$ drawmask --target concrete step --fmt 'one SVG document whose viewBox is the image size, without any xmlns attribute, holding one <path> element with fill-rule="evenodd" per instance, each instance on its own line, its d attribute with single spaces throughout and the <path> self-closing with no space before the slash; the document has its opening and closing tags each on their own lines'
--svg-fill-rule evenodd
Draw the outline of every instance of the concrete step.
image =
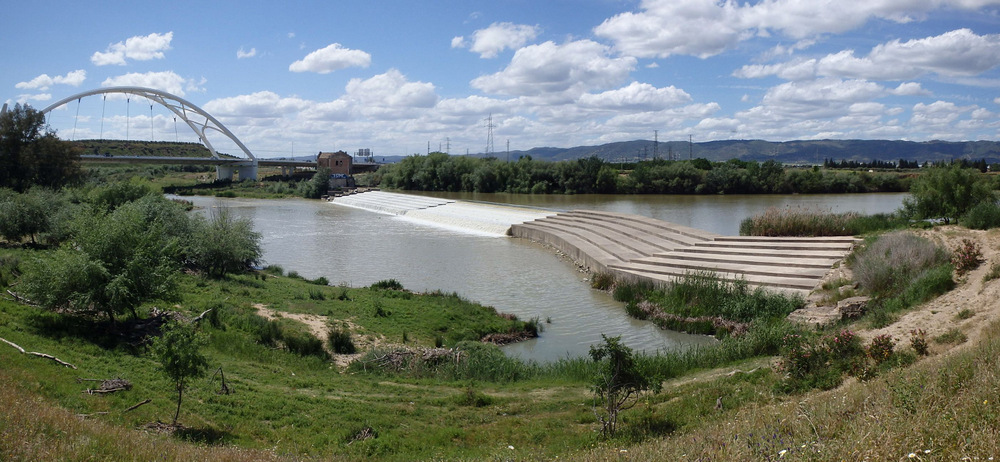
<svg viewBox="0 0 1000 462">
<path fill-rule="evenodd" d="M 655 227 L 639 221 L 619 220 L 606 216 L 594 216 L 571 212 L 552 217 L 555 219 L 572 221 L 590 226 L 596 226 L 604 228 L 628 238 L 635 239 L 662 250 L 671 250 L 678 247 L 687 246 L 703 240 Z"/>
<path fill-rule="evenodd" d="M 626 223 L 635 223 L 661 230 L 666 233 L 672 233 L 698 240 L 710 240 L 722 236 L 715 233 L 642 216 L 610 212 L 587 210 L 576 210 L 569 212 L 572 214 L 578 214 L 588 216 L 600 217 L 614 221 Z"/>
<path fill-rule="evenodd" d="M 784 249 L 751 248 L 727 247 L 710 247 L 693 246 L 674 249 L 674 253 L 741 256 L 780 257 L 788 256 L 790 252 Z M 810 258 L 839 260 L 846 254 L 842 251 L 818 250 L 814 251 L 810 250 L 796 250 L 793 255 L 800 258 Z"/>
<path fill-rule="evenodd" d="M 523 226 L 532 227 L 553 234 L 562 234 L 564 239 L 568 241 L 577 240 L 581 241 L 601 249 L 618 261 L 623 262 L 650 254 L 643 253 L 631 246 L 627 246 L 605 236 L 586 229 L 567 225 L 561 222 L 544 219 L 524 223 Z"/>
<path fill-rule="evenodd" d="M 736 255 L 728 254 L 702 253 L 684 252 L 685 249 L 654 255 L 653 258 L 674 260 L 693 261 L 698 261 L 710 263 L 741 263 L 755 265 L 763 265 L 787 268 L 811 268 L 827 270 L 840 258 L 824 258 L 802 257 L 798 255 L 790 256 L 764 256 L 737 254 Z"/>
<path fill-rule="evenodd" d="M 585 231 L 609 241 L 631 249 L 639 255 L 651 255 L 658 252 L 668 251 L 681 245 L 676 243 L 640 233 L 633 229 L 620 226 L 610 223 L 591 220 L 585 220 L 575 217 L 560 214 L 541 220 L 545 223 Z"/>
<path fill-rule="evenodd" d="M 711 261 L 697 261 L 655 257 L 636 259 L 617 266 L 623 267 L 664 268 L 671 268 L 683 271 L 710 271 L 760 276 L 790 277 L 819 280 L 827 273 L 830 267 L 812 268 L 796 268 L 792 270 L 786 266 L 780 266 L 753 264 L 741 262 Z"/>
<path fill-rule="evenodd" d="M 706 248 L 743 249 L 766 249 L 788 251 L 840 251 L 845 253 L 849 251 L 851 247 L 840 243 L 818 243 L 786 241 L 750 241 L 746 242 L 736 241 L 722 241 L 716 240 L 696 243 L 695 247 Z"/>
<path fill-rule="evenodd" d="M 816 285 L 816 281 L 812 279 L 791 278 L 783 277 L 769 277 L 716 272 L 715 276 L 720 279 L 730 281 L 745 280 L 751 287 L 762 287 L 768 289 L 775 289 L 804 296 L 810 292 Z M 669 284 L 674 282 L 678 279 L 691 275 L 690 271 L 672 270 L 665 268 L 619 267 L 614 265 L 608 269 L 622 275 L 652 282 Z"/>
</svg>

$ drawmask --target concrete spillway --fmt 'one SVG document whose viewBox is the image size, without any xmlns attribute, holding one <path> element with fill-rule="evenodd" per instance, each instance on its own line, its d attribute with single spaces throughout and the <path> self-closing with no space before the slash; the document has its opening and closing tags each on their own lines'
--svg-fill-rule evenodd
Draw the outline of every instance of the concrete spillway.
<svg viewBox="0 0 1000 462">
<path fill-rule="evenodd" d="M 815 288 L 826 273 L 849 252 L 857 241 L 854 237 L 781 238 L 726 236 L 637 215 L 581 210 L 562 213 L 522 207 L 450 200 L 376 191 L 335 198 L 334 203 L 398 216 L 421 223 L 498 236 L 509 235 L 544 243 L 555 247 L 592 272 L 608 272 L 620 278 L 666 284 L 688 274 L 710 272 L 720 279 L 745 280 L 748 284 L 788 292 L 806 294 Z"/>
</svg>

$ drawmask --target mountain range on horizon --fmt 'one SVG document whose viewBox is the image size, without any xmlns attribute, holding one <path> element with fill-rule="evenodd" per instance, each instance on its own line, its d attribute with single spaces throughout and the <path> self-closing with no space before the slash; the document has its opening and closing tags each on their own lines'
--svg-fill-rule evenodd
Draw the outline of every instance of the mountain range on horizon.
<svg viewBox="0 0 1000 462">
<path fill-rule="evenodd" d="M 901 159 L 923 163 L 961 159 L 972 160 L 985 159 L 987 163 L 1000 163 L 1000 141 L 938 141 L 872 140 L 798 140 L 778 142 L 759 140 L 725 140 L 704 142 L 670 141 L 634 140 L 591 146 L 580 146 L 568 148 L 538 147 L 527 150 L 497 151 L 491 155 L 501 160 L 515 161 L 529 155 L 533 160 L 554 161 L 573 160 L 595 156 L 608 162 L 630 162 L 647 159 L 675 159 L 704 158 L 714 162 L 732 159 L 759 161 L 773 160 L 792 165 L 820 165 L 826 159 L 866 162 L 875 160 L 896 162 Z M 75 142 L 87 147 L 86 151 L 104 152 L 107 148 L 94 146 L 98 143 L 117 143 L 113 140 L 84 140 Z M 376 162 L 396 162 L 407 156 L 372 154 Z M 298 155 L 291 158 L 297 160 L 315 160 L 316 155 Z M 170 143 L 153 143 L 163 150 Z M 468 154 L 474 157 L 487 157 L 486 153 Z M 340 148 L 327 151 L 343 150 L 353 154 L 351 150 Z M 133 146 L 143 144 L 132 141 Z M 182 145 L 196 143 L 176 143 Z"/>
</svg>

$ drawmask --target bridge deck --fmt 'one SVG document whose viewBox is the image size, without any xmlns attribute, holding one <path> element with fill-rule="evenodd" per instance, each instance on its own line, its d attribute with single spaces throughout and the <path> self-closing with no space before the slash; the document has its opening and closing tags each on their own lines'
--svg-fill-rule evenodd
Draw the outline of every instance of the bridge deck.
<svg viewBox="0 0 1000 462">
<path fill-rule="evenodd" d="M 788 238 L 724 236 L 645 217 L 614 213 L 578 210 L 512 225 L 511 235 L 541 242 L 554 246 L 592 271 L 610 273 L 628 280 L 668 283 L 689 274 L 710 272 L 720 279 L 745 281 L 752 286 L 757 286 L 805 295 L 816 287 L 825 274 L 850 251 L 857 240 L 852 237 Z"/>
</svg>

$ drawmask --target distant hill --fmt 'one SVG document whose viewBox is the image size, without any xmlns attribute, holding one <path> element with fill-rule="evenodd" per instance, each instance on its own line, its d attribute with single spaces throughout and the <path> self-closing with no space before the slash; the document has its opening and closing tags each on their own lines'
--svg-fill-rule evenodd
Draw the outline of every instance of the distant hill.
<svg viewBox="0 0 1000 462">
<path fill-rule="evenodd" d="M 659 158 L 666 158 L 672 153 L 676 159 L 703 158 L 713 161 L 721 161 L 733 159 L 761 161 L 771 159 L 788 164 L 821 164 L 824 159 L 867 161 L 875 160 L 894 161 L 901 159 L 920 162 L 959 159 L 979 160 L 984 158 L 989 163 L 1000 163 L 1000 141 L 979 141 L 959 142 L 937 141 L 920 142 L 883 140 L 819 140 L 776 142 L 757 140 L 726 140 L 690 144 L 686 142 L 660 142 L 657 150 Z M 512 160 L 528 155 L 537 160 L 570 160 L 595 156 L 610 162 L 627 161 L 654 157 L 653 141 L 648 140 L 631 141 L 611 143 L 597 146 L 583 146 L 571 148 L 559 148 L 545 147 L 522 151 L 511 151 L 510 156 Z M 504 152 L 495 154 L 499 158 L 507 157 Z"/>
<path fill-rule="evenodd" d="M 989 163 L 1000 163 L 1000 141 L 970 141 L 962 142 L 934 141 L 918 142 L 895 140 L 804 140 L 780 142 L 757 140 L 725 140 L 689 144 L 683 141 L 660 142 L 657 150 L 659 159 L 672 154 L 676 159 L 703 158 L 713 161 L 722 161 L 733 159 L 761 161 L 771 159 L 787 164 L 821 164 L 826 159 L 866 162 L 874 160 L 887 161 L 907 160 L 920 162 L 959 159 L 977 160 L 984 159 Z M 510 152 L 510 159 L 514 161 L 523 156 L 530 156 L 534 159 L 550 161 L 572 160 L 596 156 L 610 162 L 631 161 L 654 158 L 654 149 L 652 140 L 637 140 L 592 146 L 581 146 L 569 148 L 541 147 Z M 89 154 L 208 157 L 208 150 L 200 143 L 188 143 L 109 140 L 82 140 L 73 142 Z M 376 162 L 395 163 L 406 156 L 374 156 Z M 314 155 L 293 157 L 297 160 L 316 160 Z M 493 154 L 499 159 L 506 160 L 507 152 L 501 151 Z M 473 157 L 486 157 L 481 152 Z"/>
</svg>

